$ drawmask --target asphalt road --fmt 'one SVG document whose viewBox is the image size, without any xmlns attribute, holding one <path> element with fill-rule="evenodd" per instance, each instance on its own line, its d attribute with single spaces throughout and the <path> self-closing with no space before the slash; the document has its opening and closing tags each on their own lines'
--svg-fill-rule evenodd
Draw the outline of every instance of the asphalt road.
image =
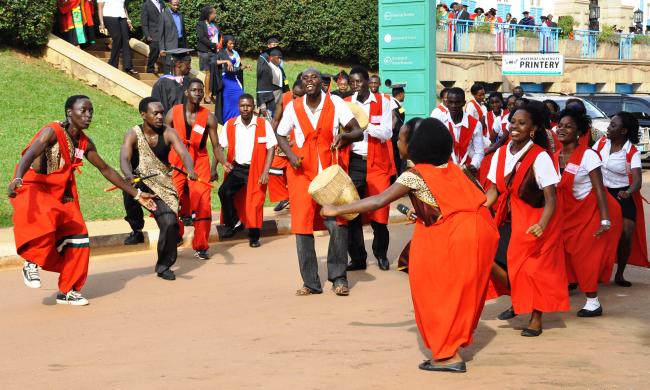
<svg viewBox="0 0 650 390">
<path fill-rule="evenodd" d="M 518 330 L 527 324 L 527 316 L 505 322 L 494 318 L 509 305 L 507 298 L 486 304 L 475 338 L 475 344 L 461 352 L 468 361 L 468 374 L 446 374 L 419 371 L 417 365 L 429 356 L 417 334 L 406 273 L 379 270 L 373 261 L 366 272 L 349 273 L 351 296 L 336 297 L 327 285 L 324 294 L 297 298 L 293 292 L 301 286 L 293 236 L 264 239 L 262 248 L 250 249 L 245 241 L 213 246 L 214 258 L 204 262 L 193 258 L 190 249 L 181 252 L 177 267 L 178 280 L 168 283 L 153 274 L 154 252 L 93 257 L 88 283 L 82 292 L 92 302 L 87 308 L 55 305 L 56 275 L 42 272 L 43 288 L 34 290 L 24 287 L 18 268 L 0 271 L 3 297 L 0 301 L 0 388 L 5 389 L 149 389 L 566 389 L 650 389 L 650 270 L 630 268 L 627 276 L 635 285 L 628 289 L 607 285 L 600 291 L 605 316 L 586 320 L 574 316 L 584 303 L 581 295 L 573 294 L 571 312 L 546 315 L 544 335 L 535 339 L 521 337 Z M 395 259 L 410 236 L 411 226 L 393 225 L 390 256 Z M 327 237 L 315 238 L 324 279 Z"/>
</svg>

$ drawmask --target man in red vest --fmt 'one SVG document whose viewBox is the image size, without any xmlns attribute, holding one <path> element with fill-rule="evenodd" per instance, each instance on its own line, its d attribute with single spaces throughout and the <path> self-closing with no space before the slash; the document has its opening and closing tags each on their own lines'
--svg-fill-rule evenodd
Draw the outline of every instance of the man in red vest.
<svg viewBox="0 0 650 390">
<path fill-rule="evenodd" d="M 392 152 L 392 112 L 390 108 L 390 101 L 378 93 L 371 93 L 369 87 L 369 76 L 367 70 L 362 67 L 354 67 L 350 73 L 350 83 L 354 94 L 346 99 L 360 106 L 369 117 L 369 125 L 365 131 L 363 140 L 354 143 L 348 149 L 349 162 L 347 164 L 349 174 L 361 198 L 376 195 L 382 192 L 390 186 L 390 177 L 396 172 Z M 389 242 L 389 233 L 387 227 L 389 210 L 387 206 L 368 214 L 373 231 L 374 237 L 372 247 L 374 255 L 381 270 L 389 270 L 389 262 L 387 258 L 387 253 Z M 362 214 L 348 223 L 349 238 L 348 245 L 351 262 L 348 267 L 349 271 L 365 269 L 366 265 L 367 253 L 365 249 L 362 225 Z"/>
<path fill-rule="evenodd" d="M 277 129 L 278 144 L 289 160 L 291 166 L 287 168 L 287 174 L 291 207 L 291 228 L 296 237 L 299 264 L 304 286 L 295 293 L 300 296 L 323 293 L 318 273 L 318 264 L 314 244 L 313 231 L 323 229 L 323 222 L 330 234 L 330 240 L 327 258 L 328 272 L 328 280 L 333 283 L 333 291 L 338 295 L 344 296 L 349 294 L 346 272 L 347 258 L 347 226 L 338 226 L 335 219 L 321 219 L 318 206 L 308 193 L 309 184 L 321 170 L 330 166 L 337 161 L 337 156 L 331 150 L 343 147 L 363 138 L 363 132 L 350 110 L 341 99 L 323 92 L 321 75 L 318 70 L 311 68 L 303 72 L 301 77 L 306 95 L 291 102 L 284 108 L 282 119 Z M 289 145 L 288 138 L 291 134 L 294 141 L 293 146 Z M 339 134 L 339 126 L 344 127 L 344 132 Z"/>
<path fill-rule="evenodd" d="M 452 161 L 461 167 L 465 166 L 477 177 L 478 171 L 484 156 L 484 152 L 485 144 L 483 138 L 483 127 L 481 123 L 462 109 L 465 104 L 465 93 L 461 88 L 455 87 L 449 90 L 447 94 L 447 99 L 449 114 L 443 123 L 447 126 L 452 136 L 453 140 Z"/>
<path fill-rule="evenodd" d="M 84 134 L 92 122 L 93 106 L 88 96 L 76 95 L 68 98 L 64 106 L 66 118 L 61 122 L 55 121 L 46 125 L 36 134 L 22 153 L 7 191 L 14 210 L 13 219 L 16 252 L 24 259 L 23 278 L 26 285 L 31 288 L 41 288 L 41 282 L 38 267 L 60 274 L 58 283 L 59 291 L 56 296 L 56 303 L 78 306 L 88 305 L 88 301 L 80 293 L 88 275 L 89 250 L 88 232 L 81 212 L 74 173 L 80 170 L 84 157 L 101 172 L 104 177 L 118 187 L 132 196 L 143 206 L 153 211 L 157 208 L 152 195 L 135 188 L 123 178 L 101 158 L 93 142 Z"/>
<path fill-rule="evenodd" d="M 249 229 L 249 246 L 256 248 L 260 246 L 260 231 L 263 221 L 263 208 L 266 196 L 266 190 L 269 179 L 269 171 L 274 155 L 274 150 L 277 143 L 276 138 L 270 123 L 262 116 L 253 115 L 255 104 L 253 96 L 249 94 L 243 94 L 239 99 L 239 107 L 240 115 L 231 119 L 226 123 L 220 141 L 221 148 L 228 148 L 227 157 L 227 162 L 224 166 L 227 173 L 218 193 L 221 202 L 222 222 L 229 228 L 225 235 L 232 236 L 244 226 Z"/>
<path fill-rule="evenodd" d="M 195 251 L 194 257 L 205 260 L 210 258 L 208 251 L 208 241 L 212 217 L 209 182 L 218 180 L 217 163 L 225 161 L 218 139 L 218 124 L 214 115 L 210 113 L 208 109 L 201 106 L 204 95 L 204 85 L 201 80 L 194 78 L 188 84 L 188 88 L 185 92 L 187 103 L 175 105 L 167 114 L 165 120 L 166 125 L 175 129 L 188 150 L 193 161 L 198 180 L 194 181 L 188 180 L 187 175 L 183 170 L 182 160 L 174 150 L 170 152 L 169 161 L 174 171 L 172 178 L 180 199 L 180 209 L 179 216 L 191 215 L 194 228 L 194 235 L 192 246 Z M 206 145 L 209 136 L 214 158 L 211 165 Z M 182 217 L 179 226 L 179 241 L 184 233 L 184 226 Z"/>
</svg>

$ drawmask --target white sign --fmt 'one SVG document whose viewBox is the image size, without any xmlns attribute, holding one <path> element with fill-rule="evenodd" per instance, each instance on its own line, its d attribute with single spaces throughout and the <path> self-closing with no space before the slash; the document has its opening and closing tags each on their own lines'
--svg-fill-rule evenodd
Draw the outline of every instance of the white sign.
<svg viewBox="0 0 650 390">
<path fill-rule="evenodd" d="M 502 75 L 563 75 L 564 65 L 564 56 L 561 54 L 545 54 L 540 53 L 536 54 L 504 54 L 502 58 Z"/>
</svg>

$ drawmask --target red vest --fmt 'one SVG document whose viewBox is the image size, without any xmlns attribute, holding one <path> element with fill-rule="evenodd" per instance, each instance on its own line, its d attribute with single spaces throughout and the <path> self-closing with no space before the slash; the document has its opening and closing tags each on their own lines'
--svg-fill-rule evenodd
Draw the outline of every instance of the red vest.
<svg viewBox="0 0 650 390">
<path fill-rule="evenodd" d="M 474 118 L 479 120 L 483 118 L 484 116 L 483 110 L 480 104 L 474 100 L 473 99 L 468 103 L 471 103 L 475 108 L 479 117 L 478 118 Z"/>
<path fill-rule="evenodd" d="M 262 117 L 258 117 L 254 137 L 254 143 L 247 185 L 243 191 L 238 192 L 235 198 L 235 206 L 242 222 L 247 228 L 261 228 L 263 220 L 263 209 L 266 193 L 266 185 L 259 184 L 259 179 L 263 173 L 267 153 L 266 126 L 266 120 Z M 235 121 L 239 117 L 233 117 L 226 124 L 226 133 L 228 144 L 227 161 L 233 165 L 235 157 L 236 131 Z"/>
<path fill-rule="evenodd" d="M 190 139 L 187 138 L 187 130 L 185 124 L 185 108 L 183 104 L 174 105 L 172 109 L 173 120 L 172 124 L 178 135 L 188 150 L 191 157 L 195 161 L 199 158 L 203 157 L 208 158 L 207 148 L 205 146 L 207 126 L 209 112 L 208 108 L 200 107 L 196 115 L 194 125 L 191 130 Z M 173 149 L 170 152 L 170 163 L 175 166 L 182 166 L 182 160 Z"/>
<path fill-rule="evenodd" d="M 331 145 L 334 139 L 333 134 L 335 107 L 330 97 L 327 93 L 324 98 L 323 107 L 316 128 L 313 127 L 305 110 L 304 99 L 300 98 L 293 101 L 295 114 L 305 138 L 302 148 L 298 148 L 297 144 L 293 144 L 292 151 L 299 157 L 303 158 L 302 165 L 304 172 L 312 180 L 318 173 L 318 161 L 320 160 L 321 167 L 324 169 L 332 165 L 333 154 L 331 150 Z"/>
<path fill-rule="evenodd" d="M 486 116 L 486 120 L 487 128 L 483 130 L 483 135 L 487 137 L 488 136 L 492 139 L 498 135 L 494 132 L 493 128 L 495 117 L 495 115 L 491 109 Z M 503 118 L 507 116 L 510 113 L 506 110 L 502 110 L 502 112 L 499 118 L 502 122 L 501 126 L 502 132 L 505 132 L 507 125 L 506 123 L 503 123 Z"/>
<path fill-rule="evenodd" d="M 462 126 L 460 132 L 459 138 L 457 140 L 454 133 L 453 126 L 451 121 L 448 122 L 448 127 L 453 140 L 453 150 L 452 152 L 456 159 L 456 163 L 460 166 L 466 163 L 471 163 L 471 158 L 469 155 L 469 147 L 472 141 L 473 134 L 475 130 L 478 120 L 468 115 L 468 127 Z"/>
</svg>

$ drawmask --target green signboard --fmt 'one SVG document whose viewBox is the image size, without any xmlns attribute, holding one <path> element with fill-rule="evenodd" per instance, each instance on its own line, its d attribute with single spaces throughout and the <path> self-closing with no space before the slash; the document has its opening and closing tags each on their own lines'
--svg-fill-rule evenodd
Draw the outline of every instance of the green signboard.
<svg viewBox="0 0 650 390">
<path fill-rule="evenodd" d="M 379 69 L 382 80 L 390 80 L 394 84 L 405 84 L 406 98 L 404 105 L 408 118 L 417 117 L 427 117 L 435 106 L 436 102 L 436 83 L 435 76 L 436 62 L 435 31 L 436 23 L 435 2 L 427 0 L 379 0 L 378 20 L 379 24 Z"/>
</svg>

